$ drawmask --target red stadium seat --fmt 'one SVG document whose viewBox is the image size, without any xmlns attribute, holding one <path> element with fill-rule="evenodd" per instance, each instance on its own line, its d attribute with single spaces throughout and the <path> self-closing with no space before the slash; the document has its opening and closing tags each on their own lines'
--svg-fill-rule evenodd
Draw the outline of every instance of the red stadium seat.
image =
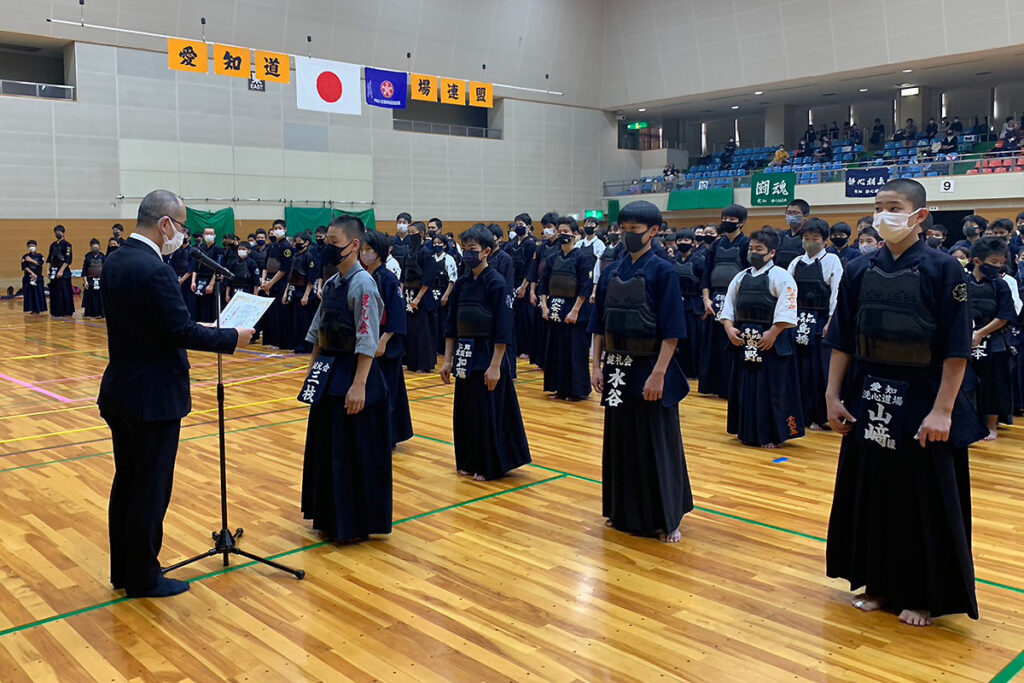
<svg viewBox="0 0 1024 683">
<path fill-rule="evenodd" d="M 996 173 L 1007 173 L 1009 169 L 1004 166 L 1002 166 L 997 168 L 993 171 Z"/>
<path fill-rule="evenodd" d="M 975 175 L 979 174 L 979 170 L 976 168 L 972 169 L 969 169 L 966 173 L 966 175 Z"/>
<path fill-rule="evenodd" d="M 982 173 L 985 174 L 989 174 L 993 173 L 993 169 L 989 167 L 985 167 L 987 168 L 982 169 Z"/>
<path fill-rule="evenodd" d="M 1014 160 L 1011 158 L 1007 158 L 1002 160 L 1002 166 L 1006 167 L 1010 167 L 1014 165 Z"/>
</svg>

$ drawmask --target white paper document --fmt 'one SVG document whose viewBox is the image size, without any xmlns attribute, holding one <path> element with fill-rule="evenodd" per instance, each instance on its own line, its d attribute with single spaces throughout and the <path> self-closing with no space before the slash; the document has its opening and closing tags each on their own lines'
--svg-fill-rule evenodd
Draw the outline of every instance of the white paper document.
<svg viewBox="0 0 1024 683">
<path fill-rule="evenodd" d="M 260 297 L 243 292 L 236 292 L 220 314 L 220 327 L 225 328 L 253 328 L 260 319 L 267 311 L 274 301 L 274 297 Z"/>
</svg>

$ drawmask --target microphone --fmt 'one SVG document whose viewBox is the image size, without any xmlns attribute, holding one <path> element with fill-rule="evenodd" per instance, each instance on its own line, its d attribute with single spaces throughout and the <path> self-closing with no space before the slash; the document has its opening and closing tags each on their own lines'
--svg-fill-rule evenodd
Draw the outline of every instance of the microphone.
<svg viewBox="0 0 1024 683">
<path fill-rule="evenodd" d="M 208 256 L 197 247 L 191 247 L 189 252 L 190 257 L 211 269 L 218 275 L 229 278 L 235 277 L 231 271 Z"/>
</svg>

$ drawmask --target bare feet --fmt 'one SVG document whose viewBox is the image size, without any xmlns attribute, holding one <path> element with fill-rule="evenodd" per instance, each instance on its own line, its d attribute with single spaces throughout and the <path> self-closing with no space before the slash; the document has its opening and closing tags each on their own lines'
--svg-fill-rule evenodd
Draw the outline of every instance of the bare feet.
<svg viewBox="0 0 1024 683">
<path fill-rule="evenodd" d="M 988 435 L 989 436 L 984 437 L 983 441 L 995 441 L 998 436 L 997 430 L 993 429 L 990 429 Z"/>
<path fill-rule="evenodd" d="M 458 470 L 458 474 L 461 476 L 472 476 L 474 475 L 470 472 L 463 470 Z"/>
<path fill-rule="evenodd" d="M 676 543 L 680 542 L 682 536 L 681 531 L 678 527 L 671 532 L 667 533 L 663 532 L 659 534 L 659 540 L 666 543 Z"/>
<path fill-rule="evenodd" d="M 868 612 L 877 610 L 884 606 L 887 598 L 878 596 L 873 596 L 866 593 L 862 593 L 855 596 L 851 601 L 852 606 L 862 611 Z"/>
<path fill-rule="evenodd" d="M 812 431 L 823 431 L 822 427 L 816 423 L 811 423 L 809 426 L 809 430 Z"/>
<path fill-rule="evenodd" d="M 764 449 L 777 449 L 781 447 L 781 444 L 770 443 L 768 444 L 762 444 L 760 447 Z"/>
<path fill-rule="evenodd" d="M 480 474 L 476 474 L 472 476 L 473 481 L 478 481 L 478 482 L 482 481 L 486 481 L 486 477 Z"/>
<path fill-rule="evenodd" d="M 607 519 L 604 523 L 606 527 L 614 527 L 614 523 L 611 519 Z"/>
<path fill-rule="evenodd" d="M 913 626 L 925 627 L 933 625 L 933 620 L 929 611 L 925 610 L 918 610 L 904 609 L 899 616 L 899 620 L 903 623 Z"/>
</svg>

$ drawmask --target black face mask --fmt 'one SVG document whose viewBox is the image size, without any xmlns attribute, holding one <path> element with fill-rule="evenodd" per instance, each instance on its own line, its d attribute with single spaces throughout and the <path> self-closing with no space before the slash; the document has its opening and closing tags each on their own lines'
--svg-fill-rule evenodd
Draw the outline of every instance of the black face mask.
<svg viewBox="0 0 1024 683">
<path fill-rule="evenodd" d="M 644 233 L 627 232 L 623 234 L 623 239 L 626 249 L 631 253 L 636 253 L 640 251 L 644 248 L 645 244 L 643 240 Z"/>
<path fill-rule="evenodd" d="M 978 232 L 978 227 L 965 226 L 963 229 L 964 236 L 968 238 L 977 236 Z"/>
<path fill-rule="evenodd" d="M 723 221 L 720 225 L 720 229 L 728 234 L 732 234 L 741 228 L 741 223 Z"/>
<path fill-rule="evenodd" d="M 831 240 L 832 244 L 838 249 L 842 249 L 847 246 L 849 238 L 846 236 L 837 236 L 832 236 Z"/>
<path fill-rule="evenodd" d="M 615 245 L 619 243 L 620 237 L 619 233 L 608 233 L 607 238 L 608 244 Z"/>
<path fill-rule="evenodd" d="M 322 247 L 325 243 L 325 237 L 317 237 L 316 240 L 317 245 Z"/>
<path fill-rule="evenodd" d="M 707 234 L 703 236 L 704 242 L 709 245 L 713 244 L 717 240 L 717 235 L 711 235 Z"/>
<path fill-rule="evenodd" d="M 557 237 L 557 242 L 562 245 L 570 244 L 573 240 L 573 236 L 568 234 L 559 234 Z"/>
<path fill-rule="evenodd" d="M 940 247 L 942 243 L 942 238 L 936 237 L 929 237 L 926 241 L 927 246 L 936 249 Z"/>
<path fill-rule="evenodd" d="M 584 226 L 584 231 L 586 235 L 590 236 L 594 234 L 596 229 L 594 226 Z"/>
<path fill-rule="evenodd" d="M 526 234 L 527 230 L 526 226 L 517 226 L 513 229 L 516 235 L 521 237 Z"/>
<path fill-rule="evenodd" d="M 118 249 L 118 246 L 114 245 L 112 245 L 108 247 L 108 254 Z"/>
<path fill-rule="evenodd" d="M 323 256 L 325 264 L 330 267 L 335 268 L 343 261 L 345 257 L 343 253 L 351 244 L 351 242 L 343 247 L 332 244 L 326 244 L 325 247 Z"/>
<path fill-rule="evenodd" d="M 994 280 L 1000 278 L 1000 269 L 996 266 L 988 264 L 982 264 L 979 269 L 983 278 L 987 280 Z"/>
<path fill-rule="evenodd" d="M 415 247 L 420 245 L 422 241 L 422 236 L 418 234 L 411 234 L 408 236 L 411 245 Z"/>
<path fill-rule="evenodd" d="M 692 249 L 694 245 L 687 243 L 677 243 L 676 250 L 682 255 L 689 253 Z"/>
</svg>

